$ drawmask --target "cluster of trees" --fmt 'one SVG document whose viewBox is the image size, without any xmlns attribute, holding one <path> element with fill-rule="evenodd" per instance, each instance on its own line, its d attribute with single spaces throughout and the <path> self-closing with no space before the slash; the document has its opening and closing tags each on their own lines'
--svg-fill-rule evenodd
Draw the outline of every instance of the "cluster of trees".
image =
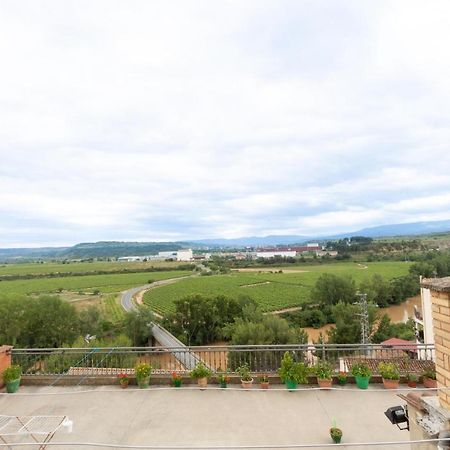
<svg viewBox="0 0 450 450">
<path fill-rule="evenodd" d="M 83 343 L 83 337 L 87 335 L 96 336 L 95 343 L 105 340 L 110 340 L 124 332 L 133 345 L 147 345 L 150 334 L 147 324 L 154 319 L 148 309 L 143 307 L 137 310 L 126 314 L 123 321 L 117 324 L 113 324 L 103 318 L 98 308 L 91 306 L 80 311 L 76 310 L 74 306 L 62 300 L 56 296 L 42 296 L 35 298 L 18 295 L 0 296 L 0 342 L 23 348 L 53 348 L 67 346 L 72 346 L 78 338 Z"/>
<path fill-rule="evenodd" d="M 237 345 L 264 344 L 284 344 L 298 342 L 306 339 L 306 335 L 291 328 L 286 320 L 273 315 L 264 315 L 257 306 L 255 302 L 248 297 L 242 296 L 236 299 L 226 297 L 221 295 L 209 297 L 197 294 L 180 299 L 175 302 L 175 312 L 165 317 L 162 325 L 187 345 L 203 345 L 226 339 Z"/>
</svg>

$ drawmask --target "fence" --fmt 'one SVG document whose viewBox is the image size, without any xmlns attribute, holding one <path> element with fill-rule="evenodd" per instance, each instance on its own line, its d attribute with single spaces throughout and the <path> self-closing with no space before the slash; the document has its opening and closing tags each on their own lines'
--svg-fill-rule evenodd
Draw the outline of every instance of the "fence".
<svg viewBox="0 0 450 450">
<path fill-rule="evenodd" d="M 364 360 L 376 374 L 378 365 L 381 361 L 392 361 L 398 364 L 402 372 L 420 373 L 426 368 L 434 364 L 434 345 L 424 344 L 417 344 L 394 346 L 387 346 L 371 344 L 362 345 L 316 344 L 314 345 L 263 345 L 243 346 L 161 347 L 83 348 L 29 349 L 13 348 L 12 353 L 13 364 L 21 365 L 24 373 L 28 375 L 41 375 L 78 374 L 81 370 L 92 375 L 114 373 L 124 370 L 133 373 L 133 367 L 138 362 L 147 362 L 151 364 L 153 373 L 170 373 L 174 371 L 185 373 L 190 371 L 182 364 L 185 360 L 194 358 L 202 362 L 214 372 L 234 371 L 240 364 L 248 363 L 252 372 L 274 374 L 280 366 L 280 362 L 285 352 L 290 352 L 295 360 L 305 362 L 312 367 L 319 359 L 329 361 L 336 372 L 349 370 L 354 362 Z"/>
</svg>

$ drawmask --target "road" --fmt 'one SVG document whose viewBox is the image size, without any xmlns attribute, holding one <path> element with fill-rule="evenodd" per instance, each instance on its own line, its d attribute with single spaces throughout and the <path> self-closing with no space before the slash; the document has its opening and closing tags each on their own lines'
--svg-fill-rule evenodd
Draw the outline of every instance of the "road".
<svg viewBox="0 0 450 450">
<path fill-rule="evenodd" d="M 172 348 L 174 357 L 188 370 L 192 370 L 197 363 L 201 361 L 195 354 L 191 353 L 185 345 L 163 327 L 154 323 L 150 324 L 153 337 L 163 346 L 169 349 Z M 194 275 L 158 281 L 121 292 L 121 306 L 128 312 L 136 309 L 137 307 L 133 300 L 134 296 L 142 292 L 155 287 L 170 284 L 186 278 L 192 277 Z"/>
</svg>

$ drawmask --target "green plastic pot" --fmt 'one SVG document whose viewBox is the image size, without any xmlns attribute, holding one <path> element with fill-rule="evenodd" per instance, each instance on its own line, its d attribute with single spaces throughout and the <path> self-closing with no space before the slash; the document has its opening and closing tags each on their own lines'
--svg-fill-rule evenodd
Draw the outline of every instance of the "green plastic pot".
<svg viewBox="0 0 450 450">
<path fill-rule="evenodd" d="M 141 378 L 142 379 L 137 379 L 137 383 L 139 387 L 139 388 L 144 389 L 149 387 L 150 381 L 150 375 L 149 377 Z"/>
<path fill-rule="evenodd" d="M 20 379 L 13 380 L 6 383 L 6 389 L 7 393 L 16 393 L 19 388 L 21 379 L 19 378 Z"/>
<path fill-rule="evenodd" d="M 173 386 L 177 388 L 181 387 L 182 383 L 182 380 L 180 379 L 175 379 L 177 380 L 173 380 Z"/>
<path fill-rule="evenodd" d="M 227 382 L 225 381 L 221 381 L 220 384 L 220 388 L 227 388 Z"/>
<path fill-rule="evenodd" d="M 356 384 L 359 389 L 368 389 L 369 381 L 370 381 L 370 377 L 366 377 L 356 376 L 355 377 Z"/>
<path fill-rule="evenodd" d="M 286 380 L 285 383 L 286 388 L 289 390 L 293 390 L 297 389 L 297 385 L 299 385 L 294 381 L 290 380 Z"/>
</svg>

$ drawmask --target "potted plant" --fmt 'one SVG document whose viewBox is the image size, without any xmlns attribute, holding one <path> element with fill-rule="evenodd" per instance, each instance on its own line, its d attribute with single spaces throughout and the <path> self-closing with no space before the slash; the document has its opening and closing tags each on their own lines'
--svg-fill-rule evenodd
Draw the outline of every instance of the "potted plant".
<svg viewBox="0 0 450 450">
<path fill-rule="evenodd" d="M 422 375 L 423 377 L 423 383 L 426 388 L 437 388 L 436 373 L 436 371 L 435 366 L 431 366 L 424 370 L 424 371 Z"/>
<path fill-rule="evenodd" d="M 397 389 L 399 385 L 400 373 L 398 366 L 394 363 L 387 363 L 381 362 L 378 366 L 379 373 L 381 374 L 383 380 L 383 384 L 386 389 Z"/>
<path fill-rule="evenodd" d="M 117 377 L 118 377 L 119 383 L 121 387 L 122 388 L 124 389 L 128 387 L 130 379 L 129 375 L 126 373 L 119 373 Z"/>
<path fill-rule="evenodd" d="M 135 366 L 135 372 L 136 380 L 138 385 L 140 389 L 148 388 L 150 382 L 151 370 L 151 366 L 147 363 L 140 363 Z"/>
<path fill-rule="evenodd" d="M 412 388 L 416 388 L 417 386 L 418 377 L 416 374 L 408 373 L 406 376 L 408 386 Z"/>
<path fill-rule="evenodd" d="M 292 357 L 289 352 L 285 352 L 281 362 L 281 365 L 278 371 L 280 377 L 283 383 L 285 383 L 287 389 L 292 390 L 296 389 L 298 384 L 308 384 L 307 374 L 308 376 L 308 369 L 306 365 L 302 363 L 295 363 Z"/>
<path fill-rule="evenodd" d="M 196 379 L 197 379 L 198 386 L 202 387 L 206 387 L 207 385 L 208 379 L 211 375 L 211 371 L 201 362 L 198 362 L 194 368 L 190 373 L 190 377 Z"/>
<path fill-rule="evenodd" d="M 178 373 L 174 371 L 171 376 L 171 382 L 173 386 L 178 388 L 181 387 L 182 383 L 182 377 Z"/>
<path fill-rule="evenodd" d="M 342 436 L 343 434 L 341 429 L 334 426 L 330 428 L 330 435 L 334 443 L 338 444 L 341 442 Z"/>
<path fill-rule="evenodd" d="M 261 389 L 269 389 L 269 378 L 267 374 L 263 374 L 259 376 L 260 385 Z"/>
<path fill-rule="evenodd" d="M 241 384 L 244 389 L 249 389 L 251 388 L 253 383 L 253 379 L 251 375 L 249 365 L 248 366 L 247 362 L 236 368 L 236 373 L 240 376 L 241 380 Z"/>
<path fill-rule="evenodd" d="M 314 372 L 317 378 L 317 381 L 320 388 L 331 388 L 332 384 L 332 375 L 333 371 L 331 365 L 326 361 L 319 361 L 314 368 Z"/>
<path fill-rule="evenodd" d="M 221 388 L 227 388 L 227 386 L 230 381 L 230 375 L 229 377 L 228 373 L 220 373 L 217 377 L 218 382 Z"/>
<path fill-rule="evenodd" d="M 20 385 L 22 370 L 19 365 L 13 365 L 6 368 L 3 372 L 3 381 L 5 384 L 7 393 L 15 393 L 18 389 Z"/>
<path fill-rule="evenodd" d="M 356 383 L 359 389 L 367 389 L 369 384 L 370 378 L 372 373 L 369 367 L 366 363 L 360 362 L 352 365 L 351 370 L 352 374 L 355 378 Z"/>
<path fill-rule="evenodd" d="M 342 371 L 340 371 L 336 378 L 337 378 L 337 383 L 342 386 L 344 386 L 347 382 L 347 373 Z"/>
</svg>

